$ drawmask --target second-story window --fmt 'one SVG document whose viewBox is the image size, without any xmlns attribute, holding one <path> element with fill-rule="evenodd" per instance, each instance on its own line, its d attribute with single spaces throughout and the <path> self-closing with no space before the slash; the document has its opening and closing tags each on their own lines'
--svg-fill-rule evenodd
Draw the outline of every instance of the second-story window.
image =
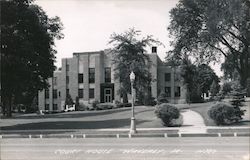
<svg viewBox="0 0 250 160">
<path fill-rule="evenodd" d="M 48 99 L 49 97 L 49 90 L 47 88 L 45 91 L 45 98 Z"/>
<path fill-rule="evenodd" d="M 53 89 L 53 98 L 56 99 L 57 99 L 57 89 Z"/>
<path fill-rule="evenodd" d="M 107 83 L 111 82 L 111 68 L 110 67 L 106 67 L 105 70 L 105 81 L 106 83 L 109 82 Z"/>
<path fill-rule="evenodd" d="M 165 81 L 168 82 L 171 80 L 171 73 L 165 73 Z"/>
<path fill-rule="evenodd" d="M 78 75 L 78 83 L 83 83 L 83 74 L 81 73 L 79 74 Z"/>
<path fill-rule="evenodd" d="M 95 83 L 95 68 L 89 68 L 89 83 Z"/>
</svg>

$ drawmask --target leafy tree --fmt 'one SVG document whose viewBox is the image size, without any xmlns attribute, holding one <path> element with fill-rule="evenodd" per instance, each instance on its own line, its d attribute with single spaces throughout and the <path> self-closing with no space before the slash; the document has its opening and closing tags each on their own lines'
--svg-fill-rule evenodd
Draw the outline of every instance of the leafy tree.
<svg viewBox="0 0 250 160">
<path fill-rule="evenodd" d="M 250 42 L 250 8 L 248 0 L 215 0 L 211 1 L 205 0 L 180 0 L 176 7 L 171 10 L 171 22 L 169 28 L 170 33 L 174 38 L 172 44 L 174 48 L 172 52 L 169 52 L 179 56 L 174 57 L 192 56 L 191 55 L 195 57 L 197 61 L 207 62 L 220 60 L 221 55 L 228 59 L 233 68 L 236 69 L 240 76 L 241 85 L 246 88 L 246 81 L 250 74 L 249 70 L 250 64 L 250 50 L 249 46 Z"/>
<path fill-rule="evenodd" d="M 245 110 L 244 110 L 240 107 L 244 106 L 243 102 L 245 102 L 245 98 L 244 97 L 246 94 L 245 90 L 239 85 L 239 81 L 237 84 L 237 80 L 233 85 L 232 87 L 233 89 L 231 92 L 232 98 L 231 103 L 234 107 L 237 119 L 236 118 L 236 122 L 237 122 L 242 119 L 242 117 L 244 114 Z"/>
<path fill-rule="evenodd" d="M 197 66 L 194 64 L 188 59 L 184 59 L 181 65 L 181 75 L 183 79 L 183 83 L 187 86 L 187 101 L 192 102 L 201 102 L 202 100 L 201 94 L 203 93 L 207 93 L 209 91 L 213 81 L 215 82 L 216 86 L 217 89 L 219 85 L 219 79 L 218 77 L 213 70 L 209 66 L 205 64 L 201 64 Z"/>
<path fill-rule="evenodd" d="M 74 103 L 72 98 L 70 94 L 67 94 L 66 96 L 65 105 L 73 105 Z"/>
<path fill-rule="evenodd" d="M 222 91 L 223 95 L 228 95 L 232 90 L 232 82 L 225 82 L 222 86 Z"/>
<path fill-rule="evenodd" d="M 247 90 L 246 93 L 247 91 L 247 96 L 250 97 L 250 78 L 248 78 L 247 83 Z"/>
<path fill-rule="evenodd" d="M 31 105 L 27 105 L 26 112 L 27 113 L 33 113 L 38 111 L 38 101 L 37 94 L 33 99 Z"/>
<path fill-rule="evenodd" d="M 200 64 L 202 65 L 198 65 L 197 70 L 198 74 L 197 75 L 198 83 L 200 86 L 201 91 L 202 93 L 206 93 L 210 90 L 210 86 L 214 83 L 215 86 L 218 91 L 219 89 L 219 78 L 211 67 L 205 64 Z"/>
<path fill-rule="evenodd" d="M 120 92 L 122 95 L 124 103 L 127 103 L 127 94 L 131 92 L 131 85 L 129 76 L 132 70 L 135 73 L 136 77 L 134 86 L 138 95 L 145 96 L 144 92 L 147 91 L 150 86 L 152 78 L 149 69 L 151 64 L 149 57 L 145 52 L 145 47 L 150 45 L 154 43 L 159 44 L 159 42 L 153 39 L 152 36 L 143 37 L 139 40 L 140 35 L 140 31 L 138 31 L 133 28 L 120 34 L 113 33 L 110 38 L 109 44 L 113 44 L 113 48 L 112 51 L 114 55 L 113 60 L 114 65 L 115 63 L 115 79 L 117 79 L 121 82 Z"/>
<path fill-rule="evenodd" d="M 183 79 L 183 83 L 186 85 L 187 89 L 187 102 L 197 102 L 201 101 L 201 90 L 198 81 L 198 76 L 197 78 L 198 73 L 197 68 L 189 59 L 184 59 L 181 66 L 181 76 Z"/>
<path fill-rule="evenodd" d="M 1 2 L 1 67 L 2 99 L 5 112 L 7 109 L 7 116 L 11 116 L 11 112 L 13 101 L 16 99 L 20 99 L 20 96 L 25 93 L 37 93 L 37 91 L 48 87 L 47 79 L 51 77 L 55 68 L 54 64 L 56 51 L 54 48 L 55 44 L 55 39 L 59 39 L 63 38 L 63 34 L 61 33 L 62 27 L 59 17 L 49 18 L 40 6 L 32 4 L 33 0 L 10 0 L 12 1 L 3 0 Z M 32 100 L 35 94 L 32 95 L 31 102 Z"/>
<path fill-rule="evenodd" d="M 216 96 L 217 93 L 219 93 L 220 86 L 218 84 L 215 80 L 213 80 L 210 88 L 211 96 L 213 96 L 211 97 Z"/>
</svg>

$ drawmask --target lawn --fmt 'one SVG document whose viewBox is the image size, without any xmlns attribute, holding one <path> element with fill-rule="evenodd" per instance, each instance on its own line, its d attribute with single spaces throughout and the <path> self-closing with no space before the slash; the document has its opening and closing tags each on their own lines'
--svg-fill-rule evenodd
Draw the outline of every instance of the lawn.
<svg viewBox="0 0 250 160">
<path fill-rule="evenodd" d="M 209 102 L 205 103 L 201 103 L 190 104 L 180 104 L 176 105 L 180 110 L 185 109 L 190 109 L 200 114 L 203 118 L 206 125 L 207 126 L 216 126 L 216 125 L 212 119 L 208 116 L 208 110 L 217 102 Z M 243 115 L 243 119 L 241 123 L 230 125 L 233 126 L 249 126 L 250 124 L 250 101 L 246 101 L 248 102 L 245 102 L 245 106 L 241 108 L 245 110 L 246 110 L 244 117 Z M 225 102 L 228 102 L 226 99 Z"/>
<path fill-rule="evenodd" d="M 130 128 L 131 108 L 119 108 L 119 109 L 96 111 L 80 111 L 63 113 L 51 114 L 40 115 L 32 114 L 25 114 L 16 116 L 12 118 L 2 119 L 1 118 L 0 125 L 1 130 L 12 130 L 41 129 L 89 129 L 112 128 Z M 142 128 L 157 128 L 164 127 L 154 113 L 154 107 L 136 106 L 135 109 L 135 115 L 137 127 Z"/>
</svg>

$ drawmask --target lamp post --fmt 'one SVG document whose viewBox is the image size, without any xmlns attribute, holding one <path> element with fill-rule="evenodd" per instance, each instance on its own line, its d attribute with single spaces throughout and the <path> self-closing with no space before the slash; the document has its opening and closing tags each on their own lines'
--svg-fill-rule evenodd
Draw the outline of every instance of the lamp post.
<svg viewBox="0 0 250 160">
<path fill-rule="evenodd" d="M 136 132 L 135 115 L 134 117 L 134 90 L 133 86 L 135 79 L 135 75 L 133 71 L 130 73 L 131 88 L 132 102 L 132 112 L 131 123 L 130 134 L 135 134 Z"/>
</svg>

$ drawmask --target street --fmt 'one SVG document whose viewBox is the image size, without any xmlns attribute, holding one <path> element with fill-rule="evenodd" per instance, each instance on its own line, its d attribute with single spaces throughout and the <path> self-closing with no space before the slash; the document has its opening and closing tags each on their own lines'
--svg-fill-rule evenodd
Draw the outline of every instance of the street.
<svg viewBox="0 0 250 160">
<path fill-rule="evenodd" d="M 3 160 L 51 160 L 91 160 L 95 160 L 99 159 L 104 160 L 118 160 L 116 159 L 125 160 L 179 160 L 183 159 L 188 160 L 215 160 L 213 159 L 221 160 L 225 159 L 230 160 L 249 160 L 249 137 L 197 137 L 193 138 L 189 137 L 175 138 L 104 138 L 88 138 L 50 139 L 8 139 L 1 139 L 0 142 L 1 148 L 0 159 Z"/>
</svg>

